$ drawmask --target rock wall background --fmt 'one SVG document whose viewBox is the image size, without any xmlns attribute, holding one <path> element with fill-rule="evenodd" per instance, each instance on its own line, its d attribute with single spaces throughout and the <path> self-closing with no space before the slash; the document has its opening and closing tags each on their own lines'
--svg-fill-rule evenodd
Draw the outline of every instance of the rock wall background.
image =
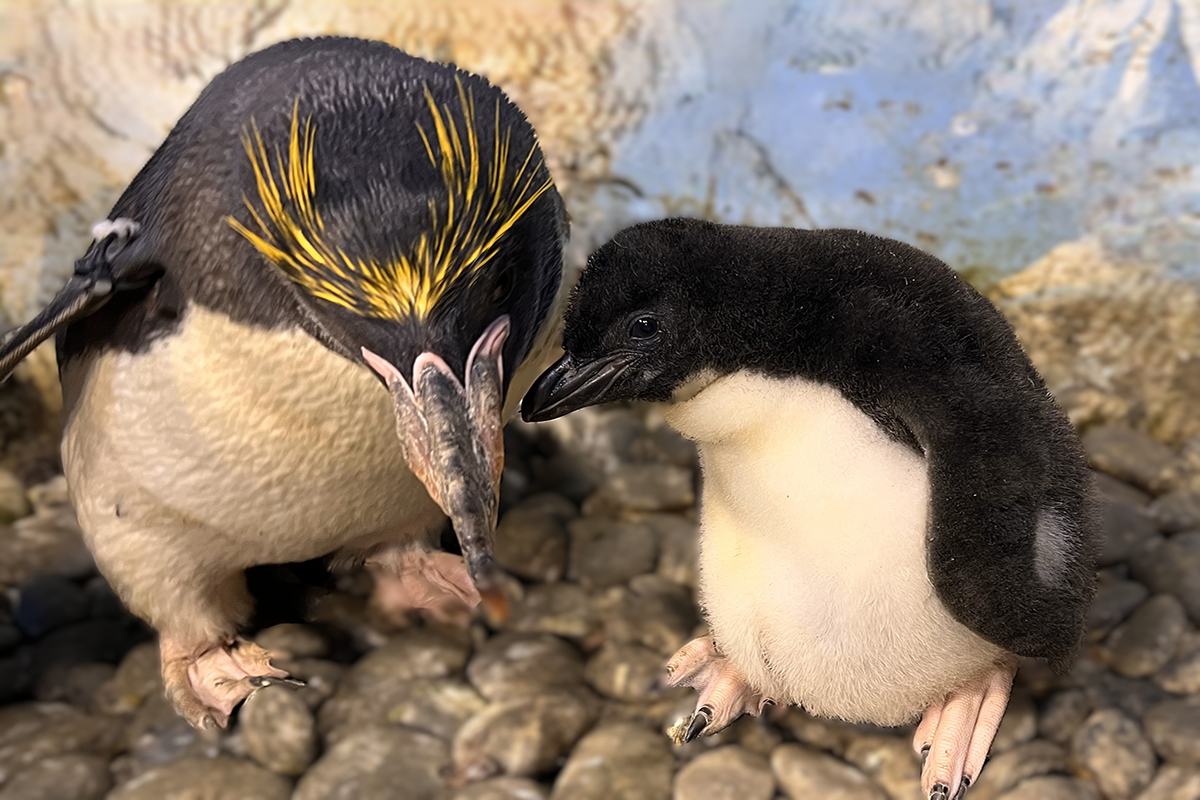
<svg viewBox="0 0 1200 800">
<path fill-rule="evenodd" d="M 1197 416 L 1161 407 L 1200 385 L 1194 282 L 1200 275 L 1200 177 L 1191 167 L 1200 146 L 1200 2 L 1196 0 L 881 0 L 854 4 L 814 0 L 409 0 L 405 2 L 88 0 L 58 3 L 7 0 L 0 15 L 0 331 L 25 321 L 52 295 L 86 245 L 89 231 L 213 74 L 248 52 L 292 36 L 339 33 L 384 39 L 414 53 L 479 71 L 503 86 L 534 120 L 574 219 L 572 263 L 624 224 L 674 213 L 764 225 L 850 226 L 900 238 L 935 253 L 982 285 L 1013 274 L 1065 242 L 1077 241 L 1070 286 L 1048 287 L 1042 279 L 1010 283 L 1002 293 L 1025 340 L 1034 332 L 1057 344 L 1030 348 L 1048 361 L 1046 369 L 1078 421 L 1131 423 L 1177 444 L 1200 432 Z M 44 348 L 21 372 L 56 408 L 57 394 L 51 348 Z M 1125 297 L 1128 280 L 1171 286 L 1149 292 L 1175 310 L 1162 313 L 1155 299 Z M 1141 345 L 1132 345 L 1082 317 L 1119 321 Z M 1132 370 L 1127 396 L 1115 402 L 1112 375 Z M 1140 347 L 1156 350 L 1145 365 L 1116 364 Z M 1075 296 L 1071 321 L 1058 318 L 1065 294 Z M 1113 268 L 1144 277 L 1115 279 Z M 1089 352 L 1079 365 L 1064 354 Z"/>
</svg>

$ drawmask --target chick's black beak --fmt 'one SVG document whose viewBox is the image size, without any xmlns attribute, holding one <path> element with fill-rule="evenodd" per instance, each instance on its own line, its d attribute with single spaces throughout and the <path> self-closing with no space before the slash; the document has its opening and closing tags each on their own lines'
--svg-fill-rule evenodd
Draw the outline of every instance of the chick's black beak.
<svg viewBox="0 0 1200 800">
<path fill-rule="evenodd" d="M 548 421 L 588 406 L 619 399 L 614 392 L 617 382 L 633 366 L 634 354 L 618 353 L 579 363 L 570 355 L 566 355 L 543 373 L 522 400 L 522 418 L 528 422 Z"/>
<path fill-rule="evenodd" d="M 481 596 L 486 613 L 497 623 L 508 616 L 508 604 L 499 582 L 499 572 L 493 557 L 493 539 L 497 520 L 499 485 L 503 467 L 503 376 L 502 349 L 510 328 L 509 317 L 503 316 L 494 321 L 477 340 L 465 363 L 465 386 L 441 357 L 431 351 L 420 354 L 414 361 L 411 387 L 394 365 L 363 347 L 363 357 L 385 380 L 394 397 L 399 438 L 407 463 L 452 522 L 469 572 Z"/>
</svg>

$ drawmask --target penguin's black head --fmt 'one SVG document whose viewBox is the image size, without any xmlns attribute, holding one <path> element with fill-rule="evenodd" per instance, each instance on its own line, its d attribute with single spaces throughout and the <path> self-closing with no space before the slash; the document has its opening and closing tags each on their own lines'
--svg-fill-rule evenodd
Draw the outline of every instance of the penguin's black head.
<svg viewBox="0 0 1200 800">
<path fill-rule="evenodd" d="M 700 267 L 722 257 L 723 246 L 717 225 L 693 219 L 670 219 L 633 226 L 622 231 L 592 255 L 571 300 L 562 342 L 566 355 L 539 378 L 523 400 L 522 415 L 526 421 L 546 421 L 589 405 L 620 400 L 668 401 L 688 381 L 719 368 L 726 354 L 713 344 L 721 341 L 722 319 L 728 314 L 740 314 L 736 300 L 723 293 L 714 271 Z"/>
<path fill-rule="evenodd" d="M 243 124 L 245 207 L 228 219 L 231 225 L 290 282 L 310 329 L 318 329 L 327 346 L 372 368 L 395 398 L 399 441 L 411 468 L 453 522 L 469 568 L 486 601 L 495 581 L 491 550 L 502 466 L 502 410 L 513 372 L 527 356 L 546 321 L 560 284 L 566 219 L 531 126 L 517 107 L 481 77 L 414 58 L 383 44 L 342 38 L 278 45 L 249 58 L 230 70 L 258 70 L 253 80 L 231 81 L 241 103 L 256 109 Z"/>
</svg>

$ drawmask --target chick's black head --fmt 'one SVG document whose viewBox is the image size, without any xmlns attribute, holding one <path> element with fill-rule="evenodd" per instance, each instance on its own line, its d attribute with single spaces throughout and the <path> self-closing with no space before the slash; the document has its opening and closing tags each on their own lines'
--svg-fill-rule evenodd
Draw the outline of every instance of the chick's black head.
<svg viewBox="0 0 1200 800">
<path fill-rule="evenodd" d="M 522 412 L 527 422 L 551 419 L 589 405 L 620 400 L 666 401 L 691 378 L 715 366 L 713 350 L 705 344 L 712 340 L 713 326 L 720 326 L 722 288 L 719 272 L 701 267 L 724 258 L 722 240 L 714 224 L 690 219 L 671 219 L 634 226 L 621 232 L 592 255 L 570 302 L 563 338 L 565 356 L 538 379 L 524 400 Z"/>
</svg>

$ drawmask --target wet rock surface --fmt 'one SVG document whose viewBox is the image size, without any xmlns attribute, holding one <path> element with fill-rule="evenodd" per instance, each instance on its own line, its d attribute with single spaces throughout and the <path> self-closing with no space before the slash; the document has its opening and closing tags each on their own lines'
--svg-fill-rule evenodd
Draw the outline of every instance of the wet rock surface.
<svg viewBox="0 0 1200 800">
<path fill-rule="evenodd" d="M 64 559 L 40 572 L 14 567 L 0 597 L 0 731 L 0 800 L 71 795 L 86 798 L 416 798 L 443 800 L 757 800 L 923 800 L 910 729 L 884 729 L 813 717 L 797 709 L 776 709 L 763 718 L 743 719 L 716 736 L 676 748 L 663 732 L 696 704 L 691 690 L 664 690 L 659 681 L 668 657 L 705 628 L 696 601 L 695 451 L 629 409 L 587 411 L 569 427 L 521 426 L 507 435 L 518 452 L 507 468 L 510 493 L 501 518 L 499 560 L 512 579 L 513 615 L 497 628 L 476 619 L 455 627 L 413 620 L 401 627 L 370 615 L 366 574 L 347 573 L 307 617 L 249 633 L 307 686 L 262 689 L 239 710 L 228 730 L 209 740 L 175 716 L 163 694 L 156 643 L 122 608 L 88 559 Z M 1033 660 L 1023 664 L 989 762 L 968 796 L 980 800 L 1196 800 L 1200 777 L 1200 530 L 1193 525 L 1193 490 L 1170 486 L 1184 456 L 1147 445 L 1144 439 L 1108 431 L 1088 441 L 1104 449 L 1093 459 L 1106 497 L 1106 552 L 1083 654 L 1069 674 L 1058 677 Z M 29 512 L 2 530 L 74 531 L 60 480 L 28 491 Z M 557 472 L 553 461 L 580 469 Z"/>
</svg>

